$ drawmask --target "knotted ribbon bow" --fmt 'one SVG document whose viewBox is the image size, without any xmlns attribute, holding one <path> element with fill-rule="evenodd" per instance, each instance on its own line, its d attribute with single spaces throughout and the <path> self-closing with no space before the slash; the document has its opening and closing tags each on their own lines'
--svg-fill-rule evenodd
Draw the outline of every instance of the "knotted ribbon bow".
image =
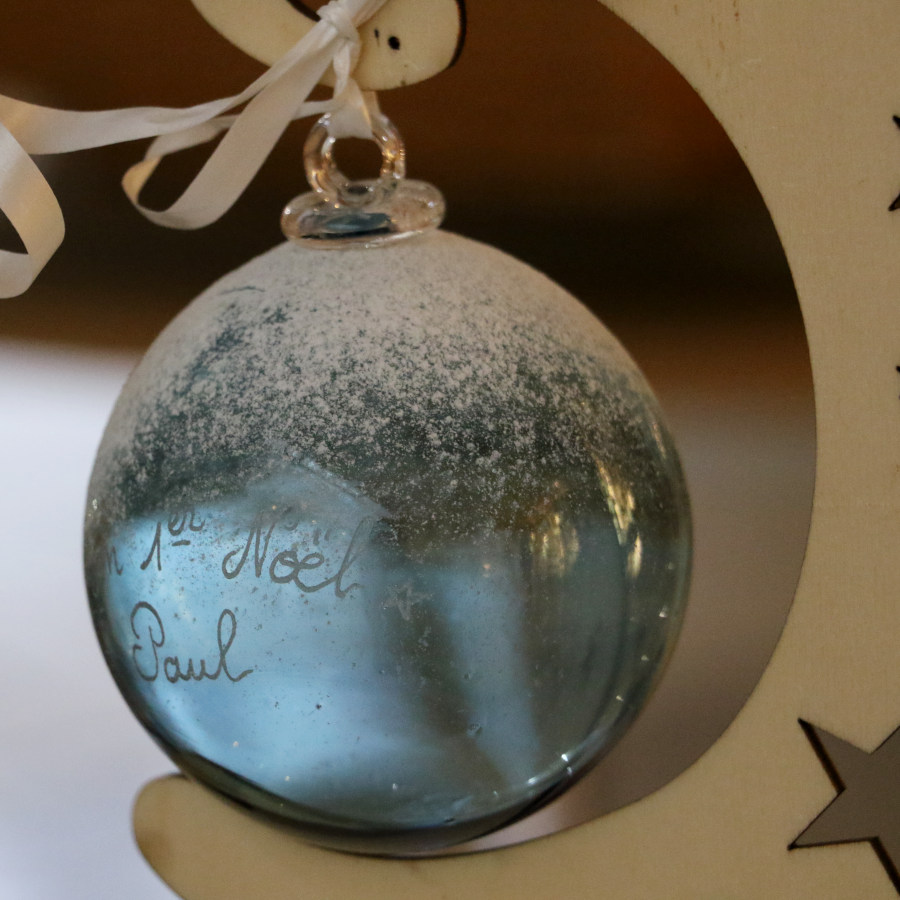
<svg viewBox="0 0 900 900">
<path fill-rule="evenodd" d="M 380 9 L 387 0 L 333 0 L 318 11 L 319 20 L 298 43 L 240 94 L 187 108 L 138 107 L 96 112 L 75 112 L 44 107 L 0 96 L 0 206 L 24 243 L 26 253 L 0 250 L 0 298 L 24 293 L 61 244 L 65 230 L 62 212 L 51 188 L 29 155 L 68 152 L 155 136 L 142 161 L 127 171 L 121 184 L 134 206 L 151 221 L 168 227 L 190 229 L 209 225 L 227 211 L 248 185 L 289 123 L 296 118 L 335 112 L 334 136 L 371 137 L 371 115 L 378 110 L 374 94 L 362 92 L 351 76 L 359 57 L 360 40 L 357 29 Z M 170 208 L 157 212 L 141 206 L 137 196 L 163 156 L 211 140 L 224 131 L 228 131 L 188 188 Z M 315 103 L 307 99 L 330 66 L 334 66 L 335 84 L 332 99 Z M 228 111 L 247 103 L 239 114 L 225 115 Z"/>
</svg>

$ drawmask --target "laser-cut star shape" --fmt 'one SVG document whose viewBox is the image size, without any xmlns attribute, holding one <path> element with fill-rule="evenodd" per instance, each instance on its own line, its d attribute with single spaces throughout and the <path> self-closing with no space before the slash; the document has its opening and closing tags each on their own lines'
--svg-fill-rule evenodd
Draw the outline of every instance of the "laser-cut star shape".
<svg viewBox="0 0 900 900">
<path fill-rule="evenodd" d="M 867 753 L 859 748 L 801 720 L 801 725 L 838 793 L 836 797 L 791 844 L 789 849 L 865 841 L 871 843 L 895 888 L 900 894 L 900 727 L 872 753 Z"/>
<path fill-rule="evenodd" d="M 889 207 L 889 211 L 893 212 L 900 209 L 900 196 L 898 196 L 891 204 Z M 895 124 L 900 129 L 900 116 L 895 116 L 892 117 Z"/>
</svg>

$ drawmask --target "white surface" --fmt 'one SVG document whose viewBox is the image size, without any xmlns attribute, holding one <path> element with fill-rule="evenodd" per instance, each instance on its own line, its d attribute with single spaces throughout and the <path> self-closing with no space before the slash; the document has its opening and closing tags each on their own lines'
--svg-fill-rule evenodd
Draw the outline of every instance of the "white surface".
<svg viewBox="0 0 900 900">
<path fill-rule="evenodd" d="M 106 669 L 92 629 L 81 573 L 81 518 L 87 482 L 96 446 L 115 397 L 134 361 L 128 357 L 107 357 L 0 342 L 0 585 L 0 894 L 2 900 L 147 900 L 174 896 L 145 864 L 131 841 L 131 799 L 143 781 L 173 768 L 130 715 Z"/>
</svg>

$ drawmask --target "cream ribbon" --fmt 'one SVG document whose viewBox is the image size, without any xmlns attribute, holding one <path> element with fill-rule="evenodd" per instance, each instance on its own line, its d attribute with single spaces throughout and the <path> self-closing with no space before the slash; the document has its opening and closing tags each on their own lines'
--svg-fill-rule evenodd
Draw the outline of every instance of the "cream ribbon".
<svg viewBox="0 0 900 900">
<path fill-rule="evenodd" d="M 239 95 L 186 108 L 139 107 L 95 112 L 75 112 L 48 108 L 0 96 L 0 206 L 24 243 L 25 253 L 0 250 L 0 297 L 12 297 L 25 292 L 64 239 L 65 226 L 60 205 L 31 155 L 61 153 L 155 136 L 142 161 L 127 171 L 121 184 L 134 206 L 152 222 L 173 228 L 192 229 L 210 224 L 227 211 L 248 185 L 289 123 L 294 119 L 331 112 L 335 113 L 334 136 L 371 137 L 371 116 L 378 110 L 374 94 L 362 92 L 351 76 L 360 55 L 358 27 L 374 15 L 388 0 L 334 0 L 318 10 L 319 20 L 298 43 Z M 167 210 L 155 211 L 142 206 L 137 197 L 163 156 L 210 140 L 228 131 L 185 192 Z M 332 65 L 336 83 L 331 100 L 314 102 L 307 97 Z M 247 103 L 238 115 L 225 113 Z"/>
</svg>

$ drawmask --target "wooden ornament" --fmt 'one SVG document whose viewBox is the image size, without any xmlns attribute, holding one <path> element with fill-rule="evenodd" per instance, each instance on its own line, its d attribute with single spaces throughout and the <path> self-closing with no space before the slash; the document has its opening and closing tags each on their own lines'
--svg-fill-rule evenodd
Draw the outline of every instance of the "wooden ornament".
<svg viewBox="0 0 900 900">
<path fill-rule="evenodd" d="M 623 900 L 722 898 L 817 900 L 889 900 L 898 896 L 897 861 L 890 858 L 887 834 L 830 830 L 825 846 L 811 846 L 812 823 L 835 798 L 839 781 L 852 791 L 861 771 L 889 759 L 898 725 L 896 680 L 900 665 L 897 619 L 900 573 L 895 561 L 900 513 L 897 288 L 900 278 L 900 219 L 896 199 L 900 179 L 900 140 L 893 117 L 900 112 L 900 63 L 896 52 L 900 7 L 896 0 L 803 3 L 727 0 L 607 0 L 607 5 L 645 36 L 696 88 L 741 153 L 769 207 L 790 263 L 806 325 L 815 384 L 818 431 L 817 483 L 808 549 L 800 584 L 781 641 L 758 687 L 725 734 L 696 764 L 658 792 L 603 818 L 530 844 L 467 857 L 403 861 L 344 856 L 306 845 L 288 830 L 266 825 L 179 778 L 155 782 L 144 791 L 136 808 L 136 832 L 142 851 L 167 881 L 186 898 L 391 898 L 619 898 Z M 879 790 L 896 811 L 896 767 L 883 767 Z"/>
<path fill-rule="evenodd" d="M 460 54 L 465 35 L 465 0 L 391 0 L 360 29 L 361 49 L 354 77 L 363 90 L 382 91 L 423 81 L 448 68 Z M 315 24 L 314 13 L 304 4 L 281 0 L 192 0 L 193 4 L 208 22 L 235 46 L 266 65 L 271 65 L 307 34 Z M 321 83 L 331 85 L 330 71 Z"/>
</svg>

